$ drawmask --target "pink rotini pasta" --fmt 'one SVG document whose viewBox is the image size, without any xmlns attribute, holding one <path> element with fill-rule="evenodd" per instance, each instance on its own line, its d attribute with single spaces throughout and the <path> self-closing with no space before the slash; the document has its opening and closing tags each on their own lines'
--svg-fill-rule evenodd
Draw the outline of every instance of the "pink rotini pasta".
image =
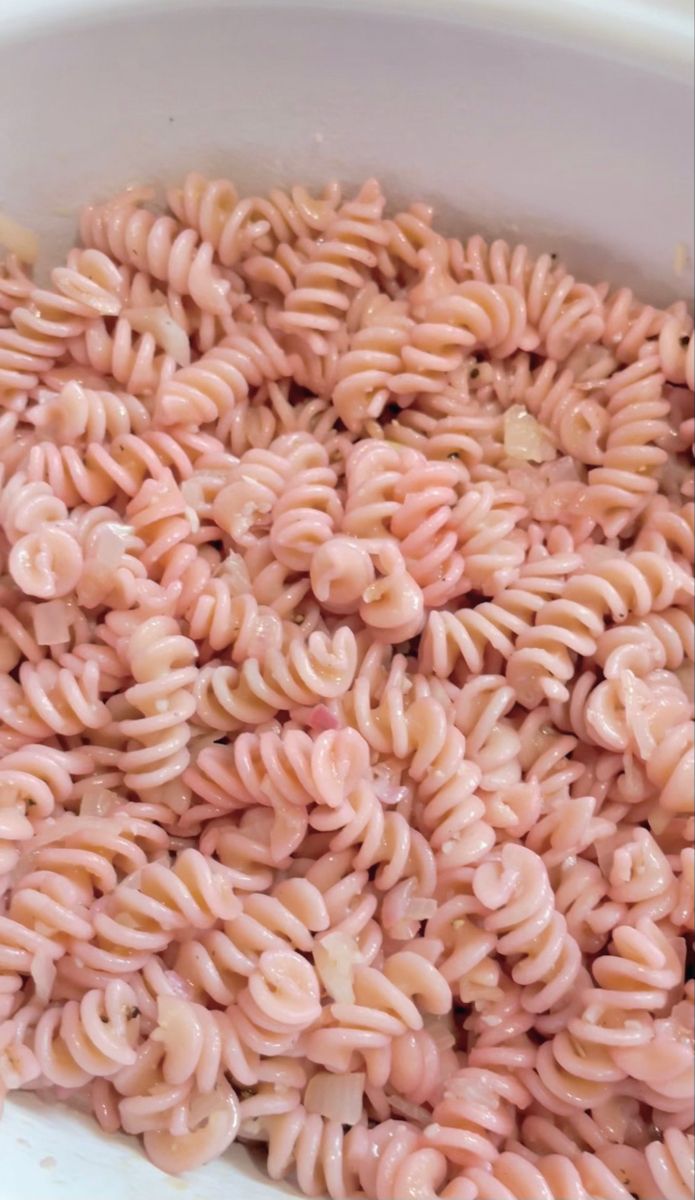
<svg viewBox="0 0 695 1200">
<path fill-rule="evenodd" d="M 623 288 L 581 281 L 551 254 L 477 236 L 445 237 L 422 202 L 391 215 L 376 179 L 345 195 L 334 181 L 319 194 L 298 185 L 244 197 L 232 181 L 190 172 L 160 206 L 150 189 L 134 189 L 82 212 L 81 241 L 40 288 L 16 256 L 0 266 L 0 1102 L 23 1087 L 92 1112 L 102 1130 L 139 1136 L 152 1163 L 173 1175 L 194 1170 L 238 1142 L 265 1146 L 269 1178 L 339 1200 L 688 1200 L 693 1190 L 694 903 L 693 323 L 681 301 L 659 310 Z"/>
</svg>

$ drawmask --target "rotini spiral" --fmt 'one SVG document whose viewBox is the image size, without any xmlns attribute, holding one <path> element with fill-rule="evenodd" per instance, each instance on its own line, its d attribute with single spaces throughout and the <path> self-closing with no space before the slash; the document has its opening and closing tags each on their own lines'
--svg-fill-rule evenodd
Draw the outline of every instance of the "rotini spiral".
<svg viewBox="0 0 695 1200">
<path fill-rule="evenodd" d="M 195 765 L 187 770 L 185 778 L 195 793 L 214 807 L 226 811 L 232 808 L 263 804 L 281 807 L 287 802 L 308 807 L 315 804 L 339 811 L 359 781 L 369 777 L 369 752 L 367 744 L 356 731 L 349 729 L 326 730 L 313 736 L 303 730 L 295 729 L 279 734 L 270 731 L 239 734 L 231 745 L 206 747 L 198 754 Z"/>
<path fill-rule="evenodd" d="M 594 341 L 602 335 L 604 328 L 603 308 L 599 291 L 585 284 L 580 284 L 546 253 L 534 261 L 530 260 L 525 245 L 512 248 L 500 239 L 487 246 L 481 236 L 475 236 L 467 242 L 465 264 L 473 279 L 513 287 L 524 299 L 529 331 L 533 342 L 526 348 L 539 350 L 550 358 L 562 360 L 577 346 Z"/>
<path fill-rule="evenodd" d="M 248 658 L 238 670 L 232 667 L 212 666 L 201 669 L 196 687 L 197 712 L 211 728 L 226 731 L 239 729 L 245 724 L 258 725 L 271 718 L 277 712 L 298 705 L 314 704 L 323 699 L 332 699 L 344 695 L 352 684 L 357 663 L 357 655 L 354 634 L 346 627 L 341 627 L 332 636 L 318 631 L 311 633 L 306 641 L 299 638 L 291 640 L 284 654 L 271 651 L 261 660 Z"/>
<path fill-rule="evenodd" d="M 670 407 L 662 395 L 664 379 L 657 358 L 645 358 L 619 372 L 606 383 L 608 425 L 605 451 L 601 464 L 590 471 L 588 478 L 589 487 L 582 506 L 600 525 L 607 537 L 617 536 L 655 493 L 658 486 L 657 473 L 667 460 L 667 453 L 659 443 L 667 436 L 668 428 L 665 419 Z"/>
<path fill-rule="evenodd" d="M 153 394 L 173 376 L 177 368 L 174 357 L 162 351 L 154 334 L 148 330 L 140 334 L 125 314 L 119 317 L 112 330 L 104 320 L 91 321 L 83 332 L 72 337 L 68 346 L 74 362 L 102 376 L 110 376 L 130 393 L 148 398 Z"/>
<path fill-rule="evenodd" d="M 522 503 L 524 497 L 513 489 L 498 490 L 491 484 L 482 483 L 476 487 L 467 488 L 452 513 L 451 525 L 457 536 L 458 546 L 463 561 L 466 578 L 470 586 L 486 595 L 493 595 L 516 579 L 524 557 L 524 544 L 514 538 L 515 527 L 526 511 Z"/>
<path fill-rule="evenodd" d="M 177 622 L 168 617 L 153 617 L 144 622 L 132 635 L 128 648 L 128 659 L 135 684 L 125 692 L 126 701 L 143 716 L 121 721 L 120 732 L 133 742 L 120 757 L 119 766 L 124 772 L 124 783 L 141 795 L 170 783 L 183 773 L 190 759 L 186 746 L 191 732 L 187 723 L 195 711 L 195 701 L 190 690 L 196 678 L 196 646 L 190 639 L 181 636 Z"/>
<path fill-rule="evenodd" d="M 691 392 L 695 389 L 694 344 L 692 321 L 683 322 L 678 317 L 667 317 L 662 324 L 658 341 L 658 351 L 661 368 L 667 380 L 675 384 L 685 384 Z"/>
<path fill-rule="evenodd" d="M 266 327 L 238 324 L 230 334 L 192 365 L 181 368 L 168 378 L 161 381 L 155 409 L 158 424 L 168 426 L 193 421 L 197 424 L 205 424 L 225 417 L 246 400 L 251 387 L 257 387 L 265 381 L 273 381 L 290 374 L 290 367 L 284 351 Z"/>
<path fill-rule="evenodd" d="M 298 1184 L 304 1194 L 311 1196 L 326 1193 L 334 1200 L 344 1200 L 354 1193 L 357 1180 L 355 1168 L 350 1165 L 350 1150 L 352 1131 L 346 1134 L 340 1122 L 324 1120 L 319 1114 L 307 1112 L 301 1105 L 292 1111 L 263 1119 L 263 1129 L 268 1139 L 268 1174 L 272 1180 L 283 1180 L 293 1167 Z"/>
<path fill-rule="evenodd" d="M 306 1054 L 312 1060 L 334 1071 L 350 1071 L 355 1058 L 387 1044 L 390 1038 L 423 1027 L 423 1017 L 419 1009 L 435 1015 L 444 1013 L 450 1004 L 450 988 L 439 971 L 422 956 L 403 949 L 385 959 L 382 969 L 359 965 L 355 967 L 352 975 L 353 1003 L 338 1002 L 331 1004 L 328 1011 L 329 1021 L 305 1036 Z"/>
<path fill-rule="evenodd" d="M 293 478 L 289 478 L 273 508 L 270 544 L 277 559 L 291 570 L 302 572 L 309 571 L 315 552 L 331 538 L 342 517 L 342 506 L 336 492 L 337 474 L 329 465 L 327 452 L 316 442 L 315 465 L 308 465 Z"/>
<path fill-rule="evenodd" d="M 23 472 L 16 472 L 4 486 L 0 486 L 0 526 L 12 548 L 9 557 L 9 570 L 16 584 L 24 593 L 44 599 L 64 596 L 72 591 L 79 579 L 82 569 L 82 553 L 78 543 L 70 531 L 66 507 L 47 484 L 40 482 L 31 482 Z"/>
<path fill-rule="evenodd" d="M 90 940 L 75 940 L 69 950 L 84 966 L 120 976 L 142 968 L 151 954 L 166 948 L 177 929 L 209 929 L 220 919 L 229 919 L 238 914 L 240 907 L 225 866 L 188 847 L 181 851 L 169 866 L 166 862 L 151 862 L 122 881 L 102 902 L 94 917 Z"/>
<path fill-rule="evenodd" d="M 336 382 L 332 392 L 333 402 L 340 417 L 351 432 L 356 433 L 380 417 L 390 397 L 389 380 L 401 369 L 401 352 L 406 343 L 412 323 L 404 303 L 392 300 L 380 293 L 375 284 L 367 284 L 357 298 L 360 303 L 359 327 L 352 333 L 348 349 L 339 359 L 336 366 Z"/>
<path fill-rule="evenodd" d="M 462 362 L 465 354 L 474 348 L 490 351 L 498 358 L 512 353 L 519 347 L 526 323 L 526 313 L 523 299 L 514 288 L 504 285 L 496 286 L 470 281 L 453 288 L 432 286 L 435 297 L 425 307 L 422 321 L 415 325 L 401 353 L 403 370 L 391 379 L 391 391 L 405 397 L 423 392 L 438 392 Z M 440 289 L 444 294 L 435 296 Z"/>
<path fill-rule="evenodd" d="M 102 442 L 106 439 L 129 433 L 141 434 L 145 429 L 149 418 L 146 407 L 133 396 L 123 393 L 89 390 L 76 381 L 70 381 L 57 393 L 50 393 L 44 396 L 41 403 L 31 414 L 32 423 L 55 444 L 72 443 L 83 437 L 88 443 Z"/>
<path fill-rule="evenodd" d="M 508 678 L 522 704 L 529 708 L 542 702 L 544 697 L 567 699 L 566 683 L 573 675 L 573 653 L 588 656 L 594 653 L 597 637 L 604 631 L 606 617 L 620 624 L 632 616 L 642 616 L 669 608 L 679 594 L 690 592 L 689 582 L 683 572 L 654 553 L 637 551 L 620 557 L 612 556 L 584 573 L 574 575 L 567 583 L 560 599 L 548 602 L 537 613 L 534 627 L 521 633 L 508 665 Z"/>
<path fill-rule="evenodd" d="M 377 181 L 368 180 L 354 199 L 343 204 L 327 226 L 321 240 L 312 247 L 307 263 L 297 273 L 296 287 L 285 297 L 283 310 L 277 319 L 279 326 L 289 332 L 300 332 L 304 335 L 329 333 L 339 329 L 339 318 L 347 311 L 351 294 L 362 286 L 366 272 L 376 265 L 376 249 L 385 243 L 386 235 L 381 222 L 385 201 Z M 325 342 L 321 338 L 316 345 L 322 350 Z"/>
<path fill-rule="evenodd" d="M 553 1095 L 556 1103 L 568 1107 L 589 1108 L 605 1097 L 607 1085 L 618 1083 L 634 1071 L 640 1078 L 651 1061 L 654 1075 L 654 1019 L 650 1014 L 658 1011 L 666 1004 L 669 990 L 678 974 L 676 945 L 645 917 L 634 926 L 617 926 L 612 933 L 612 953 L 601 956 L 593 964 L 592 973 L 597 986 L 584 992 L 581 1014 L 570 1019 L 568 1026 L 540 1049 L 535 1068 L 541 1087 L 538 1097 Z M 529 1075 L 525 1079 L 535 1095 L 538 1089 Z M 682 1054 L 683 1067 L 688 1059 Z"/>
<path fill-rule="evenodd" d="M 327 184 L 322 197 L 315 198 L 304 188 L 295 186 L 289 194 L 274 188 L 267 198 L 253 197 L 240 202 L 233 184 L 226 180 L 209 180 L 192 171 L 185 178 L 182 187 L 169 190 L 167 198 L 170 208 L 181 222 L 197 231 L 204 240 L 213 246 L 221 262 L 226 266 L 232 266 L 256 247 L 271 251 L 277 244 L 280 248 L 289 241 L 309 237 L 313 239 L 325 231 L 333 218 L 340 199 L 340 190 L 336 183 Z M 272 246 L 265 245 L 271 239 Z"/>
<path fill-rule="evenodd" d="M 451 675 L 458 661 L 463 660 L 469 671 L 476 673 L 483 671 L 486 657 L 492 650 L 506 660 L 512 655 L 518 636 L 527 631 L 533 618 L 553 596 L 561 596 L 566 580 L 582 561 L 576 553 L 551 555 L 534 561 L 530 558 L 520 565 L 517 578 L 499 592 L 493 600 L 482 602 L 470 608 L 461 608 L 454 613 L 439 611 L 428 614 L 425 631 L 421 640 L 419 661 L 420 669 L 426 674 L 432 672 L 443 679 Z"/>
<path fill-rule="evenodd" d="M 601 337 L 603 344 L 609 347 L 620 363 L 631 363 L 644 356 L 663 323 L 664 314 L 650 305 L 643 304 L 637 299 L 629 288 L 620 288 L 614 292 L 606 294 L 603 305 L 604 327 Z"/>
<path fill-rule="evenodd" d="M 97 730 L 109 722 L 111 716 L 99 696 L 99 668 L 96 662 L 86 662 L 78 675 L 50 660 L 44 659 L 34 665 L 25 661 L 20 668 L 18 681 L 9 676 L 0 677 L 0 717 L 5 725 L 33 741 L 51 736 L 55 733 L 64 736 L 72 736 L 87 729 Z"/>
<path fill-rule="evenodd" d="M 38 822 L 51 815 L 57 803 L 64 804 L 72 792 L 73 776 L 89 770 L 89 758 L 78 751 L 63 751 L 39 744 L 29 744 L 21 749 L 4 756 L 0 765 L 0 879 L 16 865 L 23 842 L 34 835 L 34 826 L 30 817 Z"/>
<path fill-rule="evenodd" d="M 415 755 L 408 772 L 417 782 L 416 798 L 422 805 L 421 824 L 436 855 L 438 875 L 443 884 L 457 871 L 484 857 L 494 844 L 494 832 L 484 819 L 485 806 L 477 791 L 481 776 L 480 769 L 466 759 L 466 743 L 463 734 L 457 729 L 448 725 L 445 712 L 434 699 L 421 699 L 409 708 L 407 716 L 411 739 L 415 747 Z"/>
<path fill-rule="evenodd" d="M 391 532 L 398 539 L 407 570 L 422 588 L 426 606 L 439 607 L 464 591 L 469 585 L 463 574 L 467 566 L 459 547 L 458 519 L 455 511 L 462 479 L 461 468 L 452 463 L 439 463 L 415 468 L 406 472 L 396 486 L 394 496 L 401 502 L 390 523 Z"/>
<path fill-rule="evenodd" d="M 171 284 L 174 291 L 182 295 L 190 295 L 200 308 L 213 313 L 225 312 L 230 284 L 217 273 L 213 265 L 213 246 L 201 240 L 194 230 L 184 229 L 171 217 L 158 217 L 136 204 L 127 195 L 106 205 L 85 207 L 80 218 L 80 234 L 85 245 L 95 247 L 122 264 L 127 264 L 140 271 L 148 271 L 155 279 Z"/>
<path fill-rule="evenodd" d="M 526 1011 L 541 1013 L 547 1011 L 567 994 L 573 985 L 581 965 L 581 955 L 575 940 L 568 934 L 565 920 L 555 908 L 553 893 L 542 860 L 523 846 L 509 843 L 476 868 L 473 885 L 476 896 L 491 914 L 485 918 L 485 927 L 498 934 L 497 950 L 500 955 L 520 956 L 512 969 L 512 978 L 523 987 L 521 1002 Z"/>
<path fill-rule="evenodd" d="M 519 354 L 508 360 L 498 360 L 480 367 L 480 377 L 483 381 L 489 377 L 493 393 L 506 410 L 515 405 L 521 405 L 549 431 L 563 452 L 586 464 L 598 466 L 603 462 L 605 450 L 605 438 L 609 423 L 607 408 L 566 365 L 562 372 L 555 361 L 547 358 L 534 370 L 529 354 Z"/>
<path fill-rule="evenodd" d="M 138 1013 L 133 989 L 123 981 L 111 980 L 104 989 L 87 991 L 79 1002 L 71 999 L 61 1007 L 49 1007 L 40 1016 L 33 1034 L 33 1050 L 44 1077 L 54 1084 L 67 1089 L 79 1088 L 94 1077 L 103 1078 L 114 1074 L 122 1067 L 135 1063 L 138 1034 Z"/>
<path fill-rule="evenodd" d="M 200 941 L 189 941 L 180 948 L 176 962 L 176 970 L 195 987 L 198 993 L 228 1005 L 257 968 L 261 955 L 268 950 L 290 948 L 306 956 L 312 952 L 316 935 L 329 927 L 329 918 L 323 898 L 317 888 L 306 879 L 288 879 L 277 886 L 271 894 L 249 893 L 244 896 L 242 913 L 224 924 L 224 930 L 213 930 L 202 935 Z"/>
<path fill-rule="evenodd" d="M 456 1073 L 447 1081 L 443 1097 L 432 1111 L 432 1121 L 424 1130 L 425 1143 L 444 1152 L 450 1161 L 465 1166 L 494 1161 L 498 1155 L 498 1148 L 502 1140 L 510 1138 L 514 1132 L 516 1111 L 527 1107 L 531 1098 L 528 1092 L 513 1075 L 478 1067 L 467 1067 Z"/>
<path fill-rule="evenodd" d="M 260 659 L 270 650 L 280 650 L 286 635 L 285 625 L 275 610 L 265 605 L 259 605 L 251 594 L 237 594 L 235 583 L 230 579 L 222 576 L 209 580 L 194 600 L 187 614 L 190 636 L 197 642 L 205 641 L 213 652 L 229 649 L 232 661 L 238 664 L 251 657 Z"/>
<path fill-rule="evenodd" d="M 16 390 L 24 391 L 36 386 L 42 373 L 62 355 L 66 342 L 81 333 L 90 319 L 103 314 L 117 315 L 121 307 L 122 276 L 116 265 L 107 256 L 87 250 L 73 259 L 73 266 L 55 269 L 52 274 L 55 291 L 32 287 L 24 304 L 12 309 L 10 327 L 0 331 L 0 389 L 11 397 Z"/>
</svg>

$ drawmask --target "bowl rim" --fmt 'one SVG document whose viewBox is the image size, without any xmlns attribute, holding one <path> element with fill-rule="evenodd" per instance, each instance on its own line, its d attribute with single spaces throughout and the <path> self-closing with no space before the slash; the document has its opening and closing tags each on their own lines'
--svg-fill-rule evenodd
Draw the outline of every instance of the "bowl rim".
<svg viewBox="0 0 695 1200">
<path fill-rule="evenodd" d="M 573 47 L 604 56 L 629 59 L 648 70 L 656 70 L 693 86 L 695 20 L 691 0 L 577 0 L 351 0 L 347 10 L 343 0 L 20 0 L 0 0 L 0 43 L 73 23 L 90 23 L 131 14 L 141 20 L 153 15 L 183 11 L 238 9 L 290 11 L 294 8 L 340 14 L 389 15 L 396 19 L 421 18 L 458 25 L 469 25 Z"/>
</svg>

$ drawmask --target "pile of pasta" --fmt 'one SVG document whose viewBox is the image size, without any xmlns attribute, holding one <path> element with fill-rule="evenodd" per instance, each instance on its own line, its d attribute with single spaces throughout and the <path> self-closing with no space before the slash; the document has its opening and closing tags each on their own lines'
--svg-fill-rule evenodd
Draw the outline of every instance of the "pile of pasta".
<svg viewBox="0 0 695 1200">
<path fill-rule="evenodd" d="M 141 1135 L 151 1161 L 174 1174 L 202 1165 L 239 1141 L 265 1144 L 270 1178 L 292 1180 L 307 1195 L 423 1200 L 690 1200 L 693 1184 L 693 326 L 683 303 L 657 310 L 622 289 L 578 282 L 551 252 L 442 236 L 422 202 L 390 216 L 376 180 L 346 196 L 332 183 L 317 197 L 301 187 L 240 199 L 231 182 L 190 174 L 159 208 L 153 193 L 137 188 L 82 213 L 79 244 L 42 288 L 16 254 L 0 270 L 0 1092 L 21 1088 L 92 1111 L 103 1131 Z"/>
</svg>

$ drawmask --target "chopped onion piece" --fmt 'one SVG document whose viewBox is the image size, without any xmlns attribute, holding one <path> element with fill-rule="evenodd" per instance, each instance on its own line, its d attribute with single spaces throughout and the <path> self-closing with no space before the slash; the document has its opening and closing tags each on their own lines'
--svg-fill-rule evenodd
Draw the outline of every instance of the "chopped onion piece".
<svg viewBox="0 0 695 1200">
<path fill-rule="evenodd" d="M 47 646 L 63 644 L 69 641 L 70 622 L 68 609 L 64 601 L 58 599 L 35 605 L 33 616 L 36 640 L 39 645 Z"/>
<path fill-rule="evenodd" d="M 318 732 L 332 730 L 336 730 L 340 728 L 340 721 L 333 712 L 324 704 L 315 705 L 310 711 L 308 722 L 310 728 Z"/>
<path fill-rule="evenodd" d="M 406 917 L 415 920 L 427 920 L 436 913 L 438 906 L 436 900 L 430 900 L 422 898 L 415 898 L 407 904 L 405 912 Z"/>
<path fill-rule="evenodd" d="M 432 1037 L 440 1051 L 448 1050 L 454 1047 L 456 1043 L 453 1021 L 453 1014 L 442 1016 L 424 1015 L 424 1027 L 428 1034 Z"/>
<path fill-rule="evenodd" d="M 156 305 L 149 307 L 141 307 L 124 310 L 122 314 L 137 333 L 151 333 L 166 355 L 170 355 L 179 366 L 190 366 L 190 345 L 187 333 L 172 317 L 165 305 Z"/>
<path fill-rule="evenodd" d="M 304 1106 L 307 1112 L 318 1115 L 344 1125 L 353 1126 L 358 1123 L 362 1115 L 365 1077 L 364 1073 L 336 1074 L 321 1071 L 312 1077 L 307 1086 L 304 1097 Z"/>
<path fill-rule="evenodd" d="M 121 564 L 125 552 L 125 544 L 134 532 L 131 526 L 108 522 L 99 528 L 96 544 L 96 557 L 102 566 L 112 568 Z"/>
<path fill-rule="evenodd" d="M 338 1003 L 354 1003 L 353 975 L 355 966 L 364 960 L 356 940 L 340 931 L 333 931 L 328 933 L 314 944 L 314 963 L 320 979 L 327 993 Z"/>
<path fill-rule="evenodd" d="M 27 264 L 34 264 L 38 256 L 39 243 L 36 234 L 32 231 L 21 225 L 5 214 L 0 211 L 0 242 L 9 252 L 14 253 L 21 262 Z"/>
<path fill-rule="evenodd" d="M 80 808 L 80 815 L 101 817 L 110 816 L 123 801 L 116 793 L 108 789 L 94 785 L 88 785 L 83 792 Z"/>
<path fill-rule="evenodd" d="M 504 445 L 509 456 L 531 462 L 549 462 L 556 457 L 556 448 L 550 435 L 527 410 L 523 405 L 514 405 L 506 412 L 504 420 Z"/>
<path fill-rule="evenodd" d="M 431 1111 L 423 1106 L 417 1105 L 409 1101 L 399 1094 L 393 1092 L 386 1088 L 384 1094 L 391 1108 L 400 1115 L 419 1124 L 424 1127 L 429 1123 L 431 1116 Z"/>
<path fill-rule="evenodd" d="M 36 998 L 43 1004 L 48 1004 L 53 988 L 56 975 L 56 969 L 54 963 L 45 952 L 38 951 L 32 961 L 30 972 L 34 985 Z"/>
</svg>

